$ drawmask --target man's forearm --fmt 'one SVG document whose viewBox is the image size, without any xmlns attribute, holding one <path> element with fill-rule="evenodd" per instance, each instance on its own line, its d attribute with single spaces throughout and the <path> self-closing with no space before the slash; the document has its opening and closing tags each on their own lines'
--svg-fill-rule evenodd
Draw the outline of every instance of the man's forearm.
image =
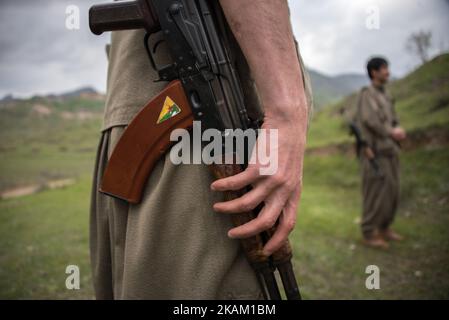
<svg viewBox="0 0 449 320">
<path fill-rule="evenodd" d="M 222 7 L 232 30 L 247 59 L 264 107 L 266 117 L 285 117 L 287 121 L 306 121 L 307 108 L 300 65 L 298 59 L 289 17 L 288 5 L 286 0 L 220 0 Z"/>
<path fill-rule="evenodd" d="M 246 212 L 264 204 L 256 218 L 243 225 L 229 230 L 228 235 L 232 238 L 247 238 L 269 229 L 276 225 L 276 230 L 263 249 L 264 254 L 269 256 L 285 245 L 288 235 L 295 228 L 297 209 L 302 187 L 302 172 L 307 124 L 307 105 L 302 78 L 301 69 L 290 24 L 287 0 L 220 0 L 228 22 L 250 66 L 265 113 L 262 129 L 267 129 L 269 135 L 274 128 L 278 138 L 274 145 L 270 144 L 270 154 L 277 152 L 277 169 L 274 173 L 267 175 L 262 174 L 260 169 L 265 167 L 253 150 L 266 147 L 262 135 L 257 138 L 257 146 L 253 149 L 252 160 L 244 171 L 233 176 L 217 180 L 211 184 L 211 189 L 218 191 L 238 190 L 248 186 L 252 187 L 250 191 L 244 194 L 240 198 L 214 204 L 214 209 L 219 212 L 228 213 Z"/>
</svg>

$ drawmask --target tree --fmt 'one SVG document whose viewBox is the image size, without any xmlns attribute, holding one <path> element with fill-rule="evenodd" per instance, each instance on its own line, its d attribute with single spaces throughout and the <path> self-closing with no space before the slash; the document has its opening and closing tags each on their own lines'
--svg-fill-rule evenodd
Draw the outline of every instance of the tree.
<svg viewBox="0 0 449 320">
<path fill-rule="evenodd" d="M 407 40 L 406 45 L 407 50 L 414 54 L 418 56 L 423 63 L 428 62 L 429 50 L 431 47 L 432 31 L 424 31 L 422 30 L 417 32 L 412 33 Z"/>
</svg>

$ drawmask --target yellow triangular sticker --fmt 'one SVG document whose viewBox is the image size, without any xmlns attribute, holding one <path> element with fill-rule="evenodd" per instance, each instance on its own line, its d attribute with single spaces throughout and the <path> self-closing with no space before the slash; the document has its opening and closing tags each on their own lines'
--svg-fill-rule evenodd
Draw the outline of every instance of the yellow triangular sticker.
<svg viewBox="0 0 449 320">
<path fill-rule="evenodd" d="M 171 98 L 167 96 L 165 100 L 157 121 L 157 124 L 161 123 L 173 117 L 181 112 L 180 108 Z"/>
</svg>

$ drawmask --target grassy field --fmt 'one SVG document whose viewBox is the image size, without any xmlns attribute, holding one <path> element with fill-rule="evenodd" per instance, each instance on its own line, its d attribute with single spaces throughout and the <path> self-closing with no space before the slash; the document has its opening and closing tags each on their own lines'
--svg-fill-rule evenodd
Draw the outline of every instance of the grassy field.
<svg viewBox="0 0 449 320">
<path fill-rule="evenodd" d="M 93 297 L 89 265 L 88 244 L 88 215 L 90 184 L 88 177 L 82 177 L 76 184 L 65 189 L 46 191 L 25 197 L 0 201 L 0 298 L 7 299 L 88 299 Z M 68 290 L 65 286 L 66 277 L 65 270 L 68 265 L 77 265 L 80 269 L 81 290 Z"/>
<path fill-rule="evenodd" d="M 394 244 L 387 252 L 362 247 L 359 224 L 361 202 L 358 162 L 351 154 L 337 152 L 310 152 L 306 155 L 304 190 L 300 206 L 297 226 L 291 237 L 295 253 L 295 266 L 304 297 L 308 299 L 422 299 L 449 298 L 449 143 L 431 143 L 404 151 L 401 160 L 402 180 L 401 203 L 395 226 L 397 230 L 406 236 L 406 241 Z M 0 191 L 62 177 L 75 178 L 75 184 L 57 190 L 47 190 L 23 197 L 0 200 L 0 298 L 13 299 L 93 299 L 88 250 L 88 217 L 90 190 L 90 175 L 93 169 L 95 150 L 99 136 L 101 103 L 80 100 L 63 103 L 31 100 L 14 106 L 0 107 Z M 415 83 L 417 75 L 411 74 L 406 82 L 397 82 L 398 110 L 405 126 L 411 131 L 443 127 L 449 123 L 447 96 L 448 77 L 439 67 L 432 66 L 417 71 L 427 70 L 435 76 L 419 75 L 420 78 L 428 77 L 425 83 Z M 338 116 L 338 105 L 316 114 L 312 124 L 309 139 L 309 148 L 331 148 L 336 144 L 350 142 L 342 117 Z M 79 265 L 81 280 L 81 290 L 68 290 L 65 286 L 66 265 Z M 380 290 L 368 290 L 365 286 L 365 267 L 376 264 L 381 270 Z M 424 95 L 429 95 L 428 83 L 432 84 L 434 93 L 424 106 L 417 90 L 425 86 Z M 75 117 L 85 110 L 96 113 L 82 120 Z M 438 64 L 447 66 L 447 56 Z M 48 110 L 37 107 L 44 104 Z"/>
<path fill-rule="evenodd" d="M 93 298 L 90 280 L 88 245 L 88 215 L 90 184 L 90 175 L 93 169 L 96 146 L 98 141 L 103 103 L 99 101 L 89 101 L 82 99 L 73 99 L 63 102 L 54 102 L 39 98 L 17 102 L 0 108 L 0 191 L 10 190 L 30 185 L 39 185 L 56 179 L 69 178 L 74 180 L 75 184 L 62 189 L 44 191 L 28 196 L 0 201 L 0 298 L 16 299 L 77 298 Z M 71 291 L 65 289 L 65 267 L 71 264 L 80 266 L 81 282 L 81 290 Z"/>
</svg>

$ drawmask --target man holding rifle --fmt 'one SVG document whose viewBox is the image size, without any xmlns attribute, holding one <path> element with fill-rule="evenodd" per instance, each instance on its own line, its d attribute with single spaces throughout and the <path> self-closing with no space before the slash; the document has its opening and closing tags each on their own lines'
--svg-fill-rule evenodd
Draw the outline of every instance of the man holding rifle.
<svg viewBox="0 0 449 320">
<path fill-rule="evenodd" d="M 113 32 L 109 55 L 108 85 L 104 126 L 98 153 L 92 195 L 91 218 L 91 258 L 96 296 L 100 299 L 258 299 L 263 297 L 261 285 L 247 261 L 237 239 L 245 239 L 276 227 L 263 248 L 263 255 L 270 256 L 284 245 L 295 224 L 301 189 L 302 167 L 309 109 L 311 102 L 308 82 L 293 37 L 286 0 L 254 0 L 250 1 L 220 0 L 220 4 L 230 28 L 247 61 L 251 73 L 239 70 L 249 114 L 254 118 L 263 113 L 263 129 L 278 129 L 278 169 L 274 175 L 261 176 L 259 163 L 250 164 L 241 172 L 215 181 L 206 165 L 173 165 L 167 152 L 160 158 L 148 176 L 140 204 L 131 204 L 98 192 L 109 159 L 126 128 L 147 101 L 164 89 L 166 82 L 152 82 L 158 75 L 152 69 L 143 45 L 144 31 L 138 30 Z M 228 216 L 254 209 L 263 206 L 256 218 L 240 226 L 233 227 Z M 158 64 L 171 63 L 166 43 L 153 39 L 157 47 L 154 58 Z M 248 187 L 252 189 L 240 197 L 225 202 L 222 192 L 239 190 Z M 242 58 L 237 55 L 237 68 Z M 219 5 L 214 1 L 208 1 L 213 5 Z"/>
<path fill-rule="evenodd" d="M 365 244 L 372 247 L 385 249 L 389 247 L 388 241 L 399 241 L 403 238 L 390 228 L 397 209 L 399 198 L 399 143 L 407 137 L 404 129 L 399 126 L 398 118 L 396 114 L 392 97 L 387 91 L 385 86 L 389 78 L 388 62 L 383 57 L 374 57 L 368 62 L 367 67 L 368 74 L 371 80 L 371 85 L 362 89 L 359 95 L 356 117 L 365 145 L 361 153 L 362 171 L 363 207 L 363 214 L 361 226 Z"/>
</svg>

